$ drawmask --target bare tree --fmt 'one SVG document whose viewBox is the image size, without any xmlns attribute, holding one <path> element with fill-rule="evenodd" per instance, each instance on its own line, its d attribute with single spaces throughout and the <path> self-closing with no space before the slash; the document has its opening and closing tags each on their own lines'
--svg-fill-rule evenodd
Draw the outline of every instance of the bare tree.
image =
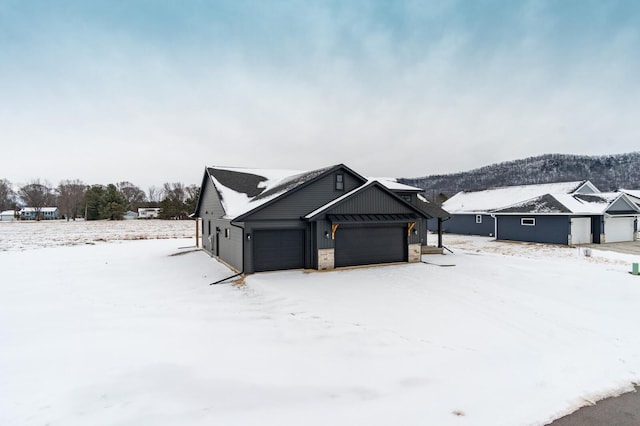
<svg viewBox="0 0 640 426">
<path fill-rule="evenodd" d="M 125 199 L 127 204 L 126 208 L 129 210 L 137 211 L 138 207 L 140 207 L 146 200 L 146 195 L 143 190 L 131 183 L 132 182 L 122 181 L 124 182 L 117 183 L 116 186 L 118 190 L 122 195 Z"/>
<path fill-rule="evenodd" d="M 75 179 L 77 180 L 65 180 L 61 181 L 57 189 L 58 199 L 58 206 L 61 212 L 66 216 L 67 220 L 74 219 L 79 216 L 83 209 L 84 203 L 84 199 L 87 187 L 82 181 Z"/>
<path fill-rule="evenodd" d="M 33 208 L 35 212 L 36 220 L 40 220 L 42 208 L 48 206 L 55 204 L 56 198 L 54 193 L 51 188 L 51 185 L 46 181 L 40 181 L 40 179 L 36 179 L 19 188 L 19 196 L 25 205 Z"/>
<path fill-rule="evenodd" d="M 148 190 L 148 201 L 156 205 L 164 198 L 163 195 L 163 189 L 155 186 L 151 186 Z"/>
<path fill-rule="evenodd" d="M 164 198 L 170 198 L 182 202 L 186 200 L 187 196 L 187 192 L 186 188 L 184 184 L 180 182 L 175 182 L 173 183 L 165 183 L 163 186 L 163 190 Z"/>
<path fill-rule="evenodd" d="M 14 209 L 16 205 L 15 194 L 12 183 L 5 179 L 0 179 L 0 211 Z"/>
</svg>

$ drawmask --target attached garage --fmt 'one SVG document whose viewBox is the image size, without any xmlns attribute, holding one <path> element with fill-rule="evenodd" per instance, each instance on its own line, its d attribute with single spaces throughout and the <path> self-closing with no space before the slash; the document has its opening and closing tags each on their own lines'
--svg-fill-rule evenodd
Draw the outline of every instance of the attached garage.
<svg viewBox="0 0 640 426">
<path fill-rule="evenodd" d="M 592 242 L 591 237 L 591 218 L 571 218 L 571 244 L 588 244 Z"/>
<path fill-rule="evenodd" d="M 253 234 L 253 263 L 255 272 L 294 269 L 300 269 L 305 267 L 305 232 L 301 229 L 270 229 L 268 230 L 255 230 Z"/>
<path fill-rule="evenodd" d="M 362 225 L 358 226 L 340 225 L 335 235 L 335 266 L 339 267 L 398 262 L 406 262 L 408 258 L 407 231 L 407 225 L 392 224 L 394 225 Z"/>
<path fill-rule="evenodd" d="M 634 217 L 605 217 L 604 223 L 605 243 L 621 242 L 634 240 Z"/>
</svg>

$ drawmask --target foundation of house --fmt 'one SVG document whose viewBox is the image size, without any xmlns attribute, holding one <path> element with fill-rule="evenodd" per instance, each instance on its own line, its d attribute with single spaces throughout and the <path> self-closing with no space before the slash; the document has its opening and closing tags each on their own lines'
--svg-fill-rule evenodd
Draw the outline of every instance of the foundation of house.
<svg viewBox="0 0 640 426">
<path fill-rule="evenodd" d="M 422 245 L 418 243 L 416 244 L 409 244 L 408 247 L 408 262 L 411 263 L 420 262 L 421 260 L 421 253 Z"/>
<path fill-rule="evenodd" d="M 331 270 L 335 269 L 334 249 L 318 249 L 318 270 Z"/>
</svg>

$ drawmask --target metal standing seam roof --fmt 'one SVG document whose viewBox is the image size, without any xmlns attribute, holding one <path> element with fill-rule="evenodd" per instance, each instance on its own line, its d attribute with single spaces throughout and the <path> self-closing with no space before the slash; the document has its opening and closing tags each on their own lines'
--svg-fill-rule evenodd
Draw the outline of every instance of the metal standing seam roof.
<svg viewBox="0 0 640 426">
<path fill-rule="evenodd" d="M 414 221 L 418 218 L 416 214 L 328 214 L 327 217 L 331 223 L 346 224 L 371 223 L 405 223 L 409 221 Z"/>
</svg>

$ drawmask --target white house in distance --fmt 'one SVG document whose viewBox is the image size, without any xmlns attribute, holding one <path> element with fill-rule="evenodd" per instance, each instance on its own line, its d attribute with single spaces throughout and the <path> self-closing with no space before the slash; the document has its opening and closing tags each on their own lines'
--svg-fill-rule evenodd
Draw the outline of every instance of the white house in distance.
<svg viewBox="0 0 640 426">
<path fill-rule="evenodd" d="M 161 208 L 157 207 L 148 207 L 146 208 L 138 208 L 138 218 L 141 219 L 154 219 L 159 217 L 159 215 Z"/>
<path fill-rule="evenodd" d="M 14 210 L 8 210 L 0 212 L 0 222 L 11 222 L 16 221 L 16 215 Z"/>
</svg>

